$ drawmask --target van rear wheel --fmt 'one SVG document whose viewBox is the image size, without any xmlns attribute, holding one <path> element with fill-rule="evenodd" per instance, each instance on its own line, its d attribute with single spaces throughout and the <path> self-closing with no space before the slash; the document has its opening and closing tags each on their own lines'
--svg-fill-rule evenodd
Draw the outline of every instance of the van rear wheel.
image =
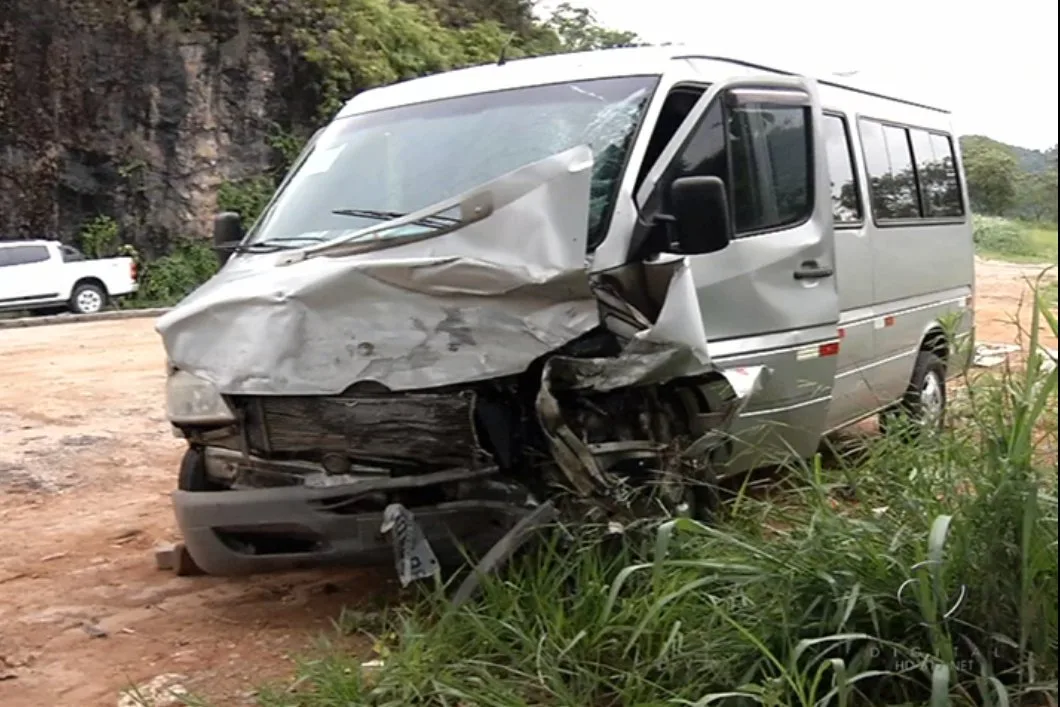
<svg viewBox="0 0 1060 707">
<path fill-rule="evenodd" d="M 885 434 L 897 431 L 909 440 L 915 439 L 925 432 L 936 432 L 944 426 L 947 401 L 946 380 L 946 363 L 933 351 L 920 351 L 917 356 L 910 385 L 898 405 L 880 415 L 880 428 Z"/>
</svg>

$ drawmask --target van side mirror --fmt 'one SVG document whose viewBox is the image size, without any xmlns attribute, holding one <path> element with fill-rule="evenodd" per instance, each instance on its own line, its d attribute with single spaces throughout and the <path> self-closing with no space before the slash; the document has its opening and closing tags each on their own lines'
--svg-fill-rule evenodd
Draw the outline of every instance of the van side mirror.
<svg viewBox="0 0 1060 707">
<path fill-rule="evenodd" d="M 234 212 L 223 212 L 215 215 L 214 219 L 212 239 L 214 250 L 222 266 L 226 261 L 231 253 L 232 247 L 242 241 L 245 234 L 240 215 Z"/>
<path fill-rule="evenodd" d="M 682 254 L 695 255 L 717 252 L 727 247 L 732 237 L 732 226 L 725 183 L 720 178 L 713 176 L 690 176 L 675 179 L 669 189 L 672 224 L 672 238 Z"/>
</svg>

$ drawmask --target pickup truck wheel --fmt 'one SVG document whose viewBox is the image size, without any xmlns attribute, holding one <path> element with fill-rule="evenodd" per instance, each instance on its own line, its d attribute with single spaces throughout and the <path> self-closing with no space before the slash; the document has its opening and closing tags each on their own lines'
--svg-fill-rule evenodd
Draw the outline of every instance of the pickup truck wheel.
<svg viewBox="0 0 1060 707">
<path fill-rule="evenodd" d="M 181 462 L 178 479 L 178 490 L 196 492 L 216 491 L 225 490 L 223 486 L 212 480 L 207 474 L 202 450 L 191 446 L 185 453 Z"/>
<path fill-rule="evenodd" d="M 71 298 L 71 308 L 75 313 L 82 314 L 91 314 L 101 311 L 106 303 L 106 293 L 99 287 L 92 284 L 81 284 L 76 287 Z"/>
<path fill-rule="evenodd" d="M 911 381 L 906 393 L 896 408 L 887 411 L 880 416 L 880 430 L 886 433 L 892 428 L 899 430 L 908 440 L 913 441 L 925 432 L 934 432 L 942 428 L 945 418 L 947 398 L 946 383 L 946 364 L 938 355 L 930 351 L 920 351 L 917 356 Z"/>
</svg>

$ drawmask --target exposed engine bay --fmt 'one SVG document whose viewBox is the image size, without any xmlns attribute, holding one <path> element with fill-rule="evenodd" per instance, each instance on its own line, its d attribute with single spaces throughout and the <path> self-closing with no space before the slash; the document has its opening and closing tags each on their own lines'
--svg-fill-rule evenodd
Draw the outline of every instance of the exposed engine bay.
<svg viewBox="0 0 1060 707">
<path fill-rule="evenodd" d="M 378 513 L 393 502 L 412 508 L 441 501 L 475 498 L 553 497 L 564 492 L 571 499 L 592 499 L 619 514 L 637 490 L 654 489 L 654 502 L 665 502 L 672 508 L 690 501 L 689 488 L 713 481 L 712 466 L 724 452 L 723 439 L 707 434 L 722 427 L 737 403 L 731 386 L 722 375 L 708 375 L 656 385 L 601 391 L 577 389 L 576 380 L 557 375 L 569 361 L 586 362 L 585 353 L 615 344 L 615 338 L 596 332 L 568 348 L 584 358 L 549 357 L 518 377 L 426 392 L 385 392 L 372 385 L 358 385 L 340 396 L 243 396 L 230 399 L 239 424 L 211 430 L 184 429 L 190 444 L 204 448 L 206 473 L 217 485 L 232 489 L 295 486 L 332 488 L 369 479 L 427 479 L 448 473 L 453 480 L 405 490 L 365 494 L 349 507 Z"/>
</svg>

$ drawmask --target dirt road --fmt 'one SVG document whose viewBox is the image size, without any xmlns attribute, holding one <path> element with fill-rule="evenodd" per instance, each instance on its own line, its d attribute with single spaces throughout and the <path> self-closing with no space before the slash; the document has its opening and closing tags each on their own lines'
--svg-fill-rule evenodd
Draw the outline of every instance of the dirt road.
<svg viewBox="0 0 1060 707">
<path fill-rule="evenodd" d="M 976 337 L 978 341 L 994 343 L 1015 343 L 1028 333 L 1032 310 L 1031 289 L 1027 281 L 1034 281 L 1043 270 L 1044 266 L 984 261 L 978 261 L 976 268 Z M 1044 331 L 1044 327 L 1040 327 L 1041 345 L 1051 349 L 1057 349 L 1057 339 Z M 1044 276 L 1054 282 L 1057 278 L 1057 270 L 1055 266 Z M 1017 327 L 1017 310 L 1019 322 Z"/>
<path fill-rule="evenodd" d="M 289 675 L 294 658 L 330 626 L 344 604 L 355 605 L 387 589 L 384 573 L 360 571 L 313 573 L 232 581 L 209 578 L 180 578 L 155 569 L 151 548 L 176 536 L 168 501 L 183 443 L 173 438 L 162 410 L 164 358 L 151 319 L 0 330 L 0 563 L 0 704 L 9 707 L 63 705 L 115 705 L 119 690 L 166 672 L 189 675 L 188 686 L 224 705 L 246 703 L 247 692 L 265 680 Z"/>
<path fill-rule="evenodd" d="M 164 357 L 150 319 L 0 330 L 0 527 L 4 534 L 0 542 L 0 704 L 10 707 L 58 705 L 115 705 L 120 690 L 167 672 L 186 675 L 185 685 L 221 706 L 252 703 L 251 690 L 265 681 L 290 675 L 293 658 L 308 650 L 344 606 L 365 607 L 397 591 L 388 569 L 314 572 L 243 579 L 179 578 L 155 569 L 151 549 L 158 543 L 177 539 L 168 500 L 184 445 L 171 434 L 162 411 Z M 1016 338 L 1011 314 L 1025 289 L 1021 278 L 1035 269 L 983 262 L 979 268 L 978 321 L 980 341 L 1009 342 Z M 350 649 L 368 650 L 363 641 Z"/>
</svg>

